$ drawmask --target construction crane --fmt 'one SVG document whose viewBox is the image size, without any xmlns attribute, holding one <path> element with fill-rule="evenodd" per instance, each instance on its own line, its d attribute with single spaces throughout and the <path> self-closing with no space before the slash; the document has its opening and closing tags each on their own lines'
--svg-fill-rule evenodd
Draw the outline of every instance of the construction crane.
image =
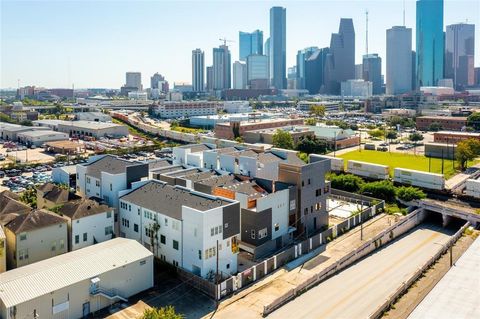
<svg viewBox="0 0 480 319">
<path fill-rule="evenodd" d="M 219 38 L 219 41 L 222 41 L 224 46 L 226 46 L 227 41 L 228 42 L 233 42 L 231 43 L 235 42 L 235 41 L 224 38 Z"/>
</svg>

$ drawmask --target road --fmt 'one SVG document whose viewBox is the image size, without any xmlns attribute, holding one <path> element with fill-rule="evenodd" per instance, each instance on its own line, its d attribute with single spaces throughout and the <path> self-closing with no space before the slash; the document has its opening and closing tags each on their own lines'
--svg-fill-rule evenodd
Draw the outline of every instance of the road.
<svg viewBox="0 0 480 319">
<path fill-rule="evenodd" d="M 441 245 L 447 242 L 449 237 L 455 231 L 444 230 L 437 226 L 423 224 L 414 229 L 404 236 L 365 259 L 348 268 L 344 271 L 324 282 L 288 303 L 267 317 L 272 318 L 366 318 L 397 288 L 405 281 L 425 262 L 439 250 Z"/>
</svg>

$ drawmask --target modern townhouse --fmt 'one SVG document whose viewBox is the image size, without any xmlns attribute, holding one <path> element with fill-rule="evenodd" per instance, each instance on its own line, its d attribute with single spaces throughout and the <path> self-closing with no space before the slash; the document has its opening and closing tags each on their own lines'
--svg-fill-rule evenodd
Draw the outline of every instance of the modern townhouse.
<svg viewBox="0 0 480 319">
<path fill-rule="evenodd" d="M 68 252 L 67 241 L 67 221 L 60 216 L 45 210 L 35 210 L 18 216 L 7 224 L 4 229 L 6 235 L 7 249 L 7 268 L 12 269 L 26 265 L 62 254 Z"/>
<path fill-rule="evenodd" d="M 240 204 L 236 201 L 205 194 L 178 186 L 172 186 L 156 180 L 138 182 L 134 184 L 134 189 L 123 192 L 120 198 L 120 216 L 121 220 L 120 235 L 127 238 L 136 239 L 153 252 L 156 257 L 175 266 L 183 268 L 197 275 L 204 277 L 214 276 L 218 268 L 219 274 L 228 275 L 236 273 L 237 269 L 238 239 L 240 228 Z"/>
<path fill-rule="evenodd" d="M 59 208 L 58 213 L 67 220 L 68 230 L 68 250 L 72 251 L 112 239 L 114 232 L 114 209 L 106 205 L 102 205 L 95 201 L 90 199 L 81 199 L 68 202 Z"/>
<path fill-rule="evenodd" d="M 106 155 L 95 159 L 88 163 L 77 165 L 77 190 L 83 196 L 89 198 L 94 197 L 102 199 L 109 207 L 118 208 L 118 193 L 123 190 L 130 188 L 132 183 L 139 181 L 143 178 L 147 178 L 149 173 L 148 167 L 148 163 L 136 162 L 129 161 L 112 155 Z"/>
<path fill-rule="evenodd" d="M 328 226 L 328 213 L 326 205 L 327 198 L 330 193 L 330 182 L 325 181 L 325 175 L 330 169 L 330 160 L 310 155 L 308 164 L 301 161 L 291 160 L 291 158 L 287 161 L 279 163 L 278 180 L 285 183 L 296 185 L 297 189 L 297 200 L 291 203 L 291 209 L 296 208 L 296 214 L 291 216 L 290 225 L 296 227 L 297 232 L 297 236 L 303 235 L 307 237 L 318 231 Z"/>
<path fill-rule="evenodd" d="M 70 201 L 79 199 L 80 197 L 66 189 L 58 186 L 52 183 L 45 183 L 37 188 L 37 208 L 41 209 L 43 208 L 50 209 L 60 205 L 62 205 Z"/>
<path fill-rule="evenodd" d="M 203 167 L 203 152 L 209 150 L 216 148 L 214 145 L 206 144 L 190 144 L 188 145 L 179 146 L 173 148 L 172 153 L 173 164 L 182 165 L 187 165 L 197 167 Z"/>
</svg>

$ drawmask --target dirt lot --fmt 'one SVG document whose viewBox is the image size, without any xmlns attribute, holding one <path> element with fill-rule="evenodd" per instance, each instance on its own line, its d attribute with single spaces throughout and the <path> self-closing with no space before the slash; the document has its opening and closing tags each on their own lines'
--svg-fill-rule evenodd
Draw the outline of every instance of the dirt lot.
<svg viewBox="0 0 480 319">
<path fill-rule="evenodd" d="M 6 165 L 12 162 L 16 159 L 20 160 L 23 163 L 46 163 L 54 161 L 54 154 L 49 154 L 44 152 L 43 148 L 29 149 L 22 151 L 13 151 L 7 153 L 5 148 L 0 144 L 0 154 L 4 155 L 8 158 L 4 161 L 0 162 L 0 166 Z"/>
<path fill-rule="evenodd" d="M 384 314 L 382 318 L 395 319 L 403 319 L 408 317 L 415 308 L 426 296 L 444 276 L 450 268 L 450 258 L 449 253 L 446 253 L 406 292 L 393 306 L 389 311 Z M 452 251 L 453 255 L 453 262 L 457 261 L 473 242 L 480 233 L 480 231 L 475 231 L 473 235 L 465 235 L 460 238 L 453 247 Z"/>
</svg>

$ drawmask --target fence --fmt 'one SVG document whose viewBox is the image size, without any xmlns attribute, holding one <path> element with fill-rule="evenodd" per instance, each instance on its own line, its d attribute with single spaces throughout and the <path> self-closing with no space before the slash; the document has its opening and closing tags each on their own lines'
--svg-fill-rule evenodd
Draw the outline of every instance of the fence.
<svg viewBox="0 0 480 319">
<path fill-rule="evenodd" d="M 334 274 L 350 265 L 361 258 L 365 256 L 421 223 L 425 218 L 425 211 L 422 209 L 417 209 L 405 218 L 380 233 L 373 238 L 369 240 L 359 247 L 338 260 L 333 264 L 324 269 L 320 272 L 307 279 L 304 283 L 293 289 L 293 293 L 290 291 L 276 299 L 269 304 L 264 306 L 263 315 L 267 315 L 285 303 L 311 287 L 327 279 Z"/>
<path fill-rule="evenodd" d="M 203 292 L 207 295 L 214 299 L 218 299 L 217 289 L 215 284 L 203 278 L 181 268 L 177 267 L 176 270 L 179 277 L 185 282 L 195 288 Z"/>
<path fill-rule="evenodd" d="M 441 249 L 418 269 L 411 278 L 401 284 L 401 286 L 384 301 L 368 318 L 380 318 L 383 313 L 404 293 L 405 293 L 410 286 L 417 281 L 419 277 L 439 259 L 454 244 L 462 235 L 465 230 L 471 223 L 468 222 L 458 230 Z"/>
<path fill-rule="evenodd" d="M 332 196 L 341 196 L 341 199 L 356 203 L 361 200 L 366 207 L 361 213 L 357 214 L 334 226 L 301 242 L 294 245 L 267 259 L 222 282 L 219 294 L 220 299 L 231 294 L 241 288 L 251 284 L 301 256 L 306 254 L 333 240 L 338 236 L 344 233 L 363 222 L 375 216 L 380 210 L 384 208 L 385 203 L 376 199 L 370 197 L 348 193 L 332 189 Z M 376 202 L 373 206 L 366 206 Z M 356 195 L 356 197 L 346 195 Z"/>
</svg>

